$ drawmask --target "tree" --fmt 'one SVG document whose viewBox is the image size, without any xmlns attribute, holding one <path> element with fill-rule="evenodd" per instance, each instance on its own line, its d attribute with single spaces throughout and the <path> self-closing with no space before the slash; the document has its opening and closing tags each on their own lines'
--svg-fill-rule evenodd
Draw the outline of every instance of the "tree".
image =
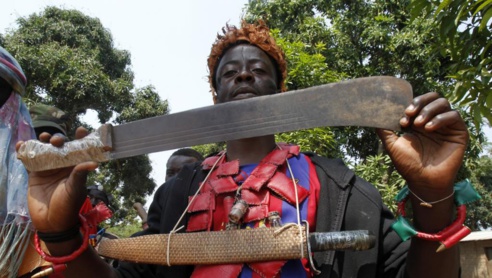
<svg viewBox="0 0 492 278">
<path fill-rule="evenodd" d="M 115 48 L 111 34 L 98 19 L 89 17 L 76 10 L 65 10 L 54 7 L 47 7 L 43 12 L 17 19 L 18 28 L 7 33 L 4 38 L 4 47 L 17 57 L 29 80 L 26 96 L 28 103 L 43 103 L 55 106 L 67 112 L 74 121 L 73 128 L 68 135 L 75 133 L 73 129 L 81 124 L 89 126 L 78 118 L 89 109 L 96 110 L 100 123 L 121 124 L 127 122 L 168 113 L 167 101 L 162 101 L 152 85 L 135 89 L 133 83 L 134 75 L 130 68 L 131 63 L 130 54 L 126 51 Z M 112 193 L 115 197 L 116 216 L 112 222 L 134 219 L 135 214 L 131 208 L 134 202 L 143 202 L 153 191 L 156 185 L 150 174 L 152 168 L 147 155 L 113 161 L 101 165 L 96 173 L 89 177 L 89 183 L 103 185 L 105 191 Z"/>
<path fill-rule="evenodd" d="M 450 97 L 452 101 L 470 109 L 475 125 L 480 126 L 483 117 L 492 123 L 492 88 L 491 84 L 492 70 L 492 26 L 491 22 L 492 14 L 492 2 L 487 0 L 430 1 L 425 0 L 413 0 L 410 5 L 412 18 L 424 16 L 435 20 L 439 27 L 440 42 L 433 44 L 435 51 L 450 57 L 451 61 L 448 78 L 456 80 L 456 86 Z"/>
<path fill-rule="evenodd" d="M 490 212 L 492 208 L 492 158 L 490 152 L 488 154 L 483 156 L 474 163 L 473 174 L 470 179 L 476 190 L 481 196 L 481 200 L 468 205 L 466 224 L 468 226 L 473 230 L 485 229 L 492 226 L 492 215 Z"/>
</svg>

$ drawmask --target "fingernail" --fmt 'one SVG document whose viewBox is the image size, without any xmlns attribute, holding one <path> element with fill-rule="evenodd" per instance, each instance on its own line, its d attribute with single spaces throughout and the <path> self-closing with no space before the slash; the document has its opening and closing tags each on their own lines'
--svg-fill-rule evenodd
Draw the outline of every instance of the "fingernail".
<svg viewBox="0 0 492 278">
<path fill-rule="evenodd" d="M 433 124 L 433 122 L 429 122 L 424 126 L 429 127 L 431 127 Z"/>
<path fill-rule="evenodd" d="M 404 125 L 408 123 L 408 121 L 407 117 L 402 117 L 400 120 L 400 125 Z"/>
<path fill-rule="evenodd" d="M 412 104 L 410 104 L 407 108 L 406 110 L 408 111 L 412 111 L 415 110 L 415 106 Z"/>
<path fill-rule="evenodd" d="M 423 121 L 423 117 L 424 116 L 420 115 L 415 119 L 415 122 L 418 122 Z"/>
</svg>

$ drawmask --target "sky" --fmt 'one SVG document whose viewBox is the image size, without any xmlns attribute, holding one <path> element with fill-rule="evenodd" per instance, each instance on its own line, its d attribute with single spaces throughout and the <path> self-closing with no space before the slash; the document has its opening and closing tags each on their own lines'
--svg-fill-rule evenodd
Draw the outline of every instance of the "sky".
<svg viewBox="0 0 492 278">
<path fill-rule="evenodd" d="M 226 23 L 238 25 L 247 0 L 182 0 L 178 1 L 160 0 L 86 0 L 82 1 L 54 0 L 17 0 L 13 1 L 3 1 L 0 10 L 0 33 L 5 34 L 8 29 L 16 29 L 16 19 L 42 12 L 47 5 L 67 9 L 76 9 L 91 17 L 99 18 L 103 26 L 109 30 L 113 37 L 115 48 L 127 50 L 131 53 L 132 66 L 135 76 L 134 84 L 138 87 L 153 85 L 163 100 L 167 98 L 172 113 L 188 110 L 213 104 L 206 76 L 208 75 L 206 61 L 212 44 L 217 34 Z M 174 150 L 150 154 L 153 168 L 152 177 L 158 186 L 164 183 L 167 159 Z M 99 126 L 94 114 L 88 113 L 86 120 L 95 124 L 94 128 Z M 150 203 L 151 196 L 146 205 L 146 209 Z"/>
</svg>

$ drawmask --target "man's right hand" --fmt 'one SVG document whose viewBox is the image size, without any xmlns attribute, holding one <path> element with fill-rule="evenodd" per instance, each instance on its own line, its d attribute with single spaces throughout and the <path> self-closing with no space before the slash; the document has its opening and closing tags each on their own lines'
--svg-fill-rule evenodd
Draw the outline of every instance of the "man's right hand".
<svg viewBox="0 0 492 278">
<path fill-rule="evenodd" d="M 29 172 L 28 206 L 31 219 L 35 228 L 39 231 L 45 233 L 57 233 L 67 231 L 76 225 L 79 221 L 78 215 L 80 208 L 85 200 L 87 195 L 86 184 L 87 174 L 97 168 L 98 164 L 95 162 L 85 162 L 74 167 L 70 167 L 39 172 Z M 66 138 L 60 134 L 52 136 L 47 133 L 40 134 L 40 140 L 58 147 L 63 146 Z M 88 135 L 88 131 L 85 128 L 79 127 L 76 132 L 76 139 L 80 139 Z M 22 142 L 17 142 L 16 149 L 18 150 Z"/>
</svg>

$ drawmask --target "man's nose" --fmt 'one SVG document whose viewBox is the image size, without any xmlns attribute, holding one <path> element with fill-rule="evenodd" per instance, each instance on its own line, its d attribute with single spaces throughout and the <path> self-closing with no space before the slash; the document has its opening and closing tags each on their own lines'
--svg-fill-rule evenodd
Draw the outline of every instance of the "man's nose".
<svg viewBox="0 0 492 278">
<path fill-rule="evenodd" d="M 254 81 L 254 77 L 252 73 L 248 70 L 246 69 L 242 69 L 236 77 L 236 82 L 240 83 L 241 82 L 250 82 Z"/>
</svg>

